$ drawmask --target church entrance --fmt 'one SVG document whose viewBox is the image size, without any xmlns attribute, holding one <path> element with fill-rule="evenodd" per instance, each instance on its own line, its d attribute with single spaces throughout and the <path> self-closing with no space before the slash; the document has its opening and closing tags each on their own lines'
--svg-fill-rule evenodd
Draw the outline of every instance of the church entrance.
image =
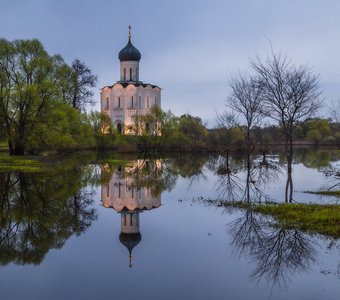
<svg viewBox="0 0 340 300">
<path fill-rule="evenodd" d="M 117 129 L 119 134 L 122 134 L 122 124 L 120 123 L 117 124 Z"/>
</svg>

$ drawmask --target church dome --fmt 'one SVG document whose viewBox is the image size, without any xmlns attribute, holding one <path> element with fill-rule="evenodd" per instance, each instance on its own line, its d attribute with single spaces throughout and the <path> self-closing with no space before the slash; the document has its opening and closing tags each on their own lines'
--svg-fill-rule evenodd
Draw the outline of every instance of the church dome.
<svg viewBox="0 0 340 300">
<path fill-rule="evenodd" d="M 120 61 L 140 61 L 141 57 L 141 54 L 137 48 L 135 48 L 131 42 L 131 41 L 130 37 L 129 40 L 126 46 L 120 51 L 118 56 Z"/>
</svg>

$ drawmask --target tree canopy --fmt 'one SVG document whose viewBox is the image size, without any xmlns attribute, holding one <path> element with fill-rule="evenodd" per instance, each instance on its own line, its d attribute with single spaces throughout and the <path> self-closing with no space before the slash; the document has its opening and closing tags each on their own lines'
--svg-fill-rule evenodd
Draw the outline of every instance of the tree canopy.
<svg viewBox="0 0 340 300">
<path fill-rule="evenodd" d="M 89 135 L 89 130 L 87 122 L 77 111 L 83 110 L 85 104 L 91 102 L 92 91 L 88 90 L 96 84 L 96 78 L 86 66 L 76 59 L 70 68 L 59 55 L 50 56 L 38 39 L 8 41 L 0 38 L 0 116 L 4 126 L 10 154 L 15 155 L 22 155 L 29 151 L 33 152 L 47 146 L 74 143 L 75 140 L 83 139 L 82 134 Z"/>
</svg>

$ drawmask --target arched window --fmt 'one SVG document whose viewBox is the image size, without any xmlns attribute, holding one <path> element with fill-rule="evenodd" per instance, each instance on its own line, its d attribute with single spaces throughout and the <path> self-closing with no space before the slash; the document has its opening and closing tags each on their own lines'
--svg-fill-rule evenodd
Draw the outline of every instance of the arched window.
<svg viewBox="0 0 340 300">
<path fill-rule="evenodd" d="M 109 110 L 109 97 L 107 97 L 106 100 L 106 110 Z"/>
<path fill-rule="evenodd" d="M 124 68 L 123 71 L 123 80 L 126 81 L 126 68 Z"/>
<path fill-rule="evenodd" d="M 134 107 L 134 100 L 132 95 L 131 98 L 131 107 Z"/>
<path fill-rule="evenodd" d="M 121 100 L 119 96 L 118 98 L 118 108 L 122 107 L 121 106 Z"/>
<path fill-rule="evenodd" d="M 149 97 L 147 97 L 147 108 L 149 108 Z"/>
<path fill-rule="evenodd" d="M 140 109 L 142 107 L 141 102 L 141 96 L 139 96 L 139 105 L 138 105 Z"/>
<path fill-rule="evenodd" d="M 130 70 L 130 81 L 132 81 L 132 68 L 130 68 L 129 72 Z"/>
</svg>

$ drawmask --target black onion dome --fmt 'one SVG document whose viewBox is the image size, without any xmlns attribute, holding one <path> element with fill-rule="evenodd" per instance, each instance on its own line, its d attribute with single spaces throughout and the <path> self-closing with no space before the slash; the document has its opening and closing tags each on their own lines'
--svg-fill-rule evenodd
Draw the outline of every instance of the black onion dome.
<svg viewBox="0 0 340 300">
<path fill-rule="evenodd" d="M 140 61 L 141 57 L 141 54 L 138 49 L 133 46 L 130 39 L 129 40 L 126 46 L 120 51 L 118 56 L 120 61 Z"/>
<path fill-rule="evenodd" d="M 135 247 L 140 243 L 141 239 L 141 234 L 139 233 L 131 233 L 129 234 L 125 233 L 121 233 L 119 237 L 120 242 L 128 249 L 130 254 L 131 254 L 132 251 L 134 247 Z"/>
</svg>

